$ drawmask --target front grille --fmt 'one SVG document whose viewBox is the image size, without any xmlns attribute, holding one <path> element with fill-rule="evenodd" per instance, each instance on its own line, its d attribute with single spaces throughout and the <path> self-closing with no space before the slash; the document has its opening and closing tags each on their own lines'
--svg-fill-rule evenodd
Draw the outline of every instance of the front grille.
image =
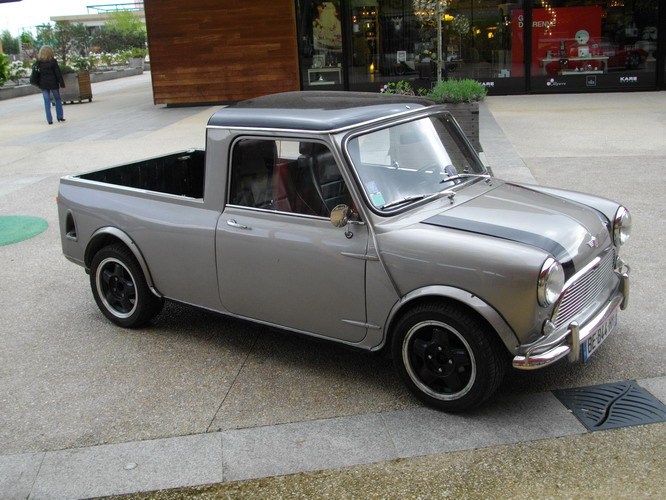
<svg viewBox="0 0 666 500">
<path fill-rule="evenodd" d="M 615 252 L 611 249 L 604 257 L 599 264 L 580 277 L 570 286 L 566 290 L 557 309 L 553 322 L 557 328 L 569 323 L 578 314 L 591 304 L 606 286 L 613 277 L 614 269 Z"/>
</svg>

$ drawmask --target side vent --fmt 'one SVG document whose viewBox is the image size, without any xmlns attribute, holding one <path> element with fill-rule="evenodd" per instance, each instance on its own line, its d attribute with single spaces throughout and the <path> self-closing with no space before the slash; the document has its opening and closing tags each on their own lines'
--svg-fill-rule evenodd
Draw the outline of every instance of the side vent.
<svg viewBox="0 0 666 500">
<path fill-rule="evenodd" d="M 71 212 L 67 214 L 65 225 L 65 235 L 68 239 L 76 241 L 78 238 L 75 224 L 73 215 Z"/>
</svg>

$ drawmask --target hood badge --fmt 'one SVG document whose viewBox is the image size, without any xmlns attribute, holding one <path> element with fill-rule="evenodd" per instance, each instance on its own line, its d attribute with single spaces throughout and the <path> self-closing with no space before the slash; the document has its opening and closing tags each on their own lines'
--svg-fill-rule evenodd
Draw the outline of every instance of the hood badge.
<svg viewBox="0 0 666 500">
<path fill-rule="evenodd" d="M 594 237 L 591 237 L 590 241 L 587 242 L 587 245 L 591 248 L 598 248 L 599 244 L 597 238 L 593 236 Z"/>
</svg>

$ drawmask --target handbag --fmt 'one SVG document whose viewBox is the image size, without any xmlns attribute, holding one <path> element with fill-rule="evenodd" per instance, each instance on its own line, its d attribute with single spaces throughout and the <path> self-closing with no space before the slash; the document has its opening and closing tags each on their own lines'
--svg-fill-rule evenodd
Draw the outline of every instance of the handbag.
<svg viewBox="0 0 666 500">
<path fill-rule="evenodd" d="M 30 84 L 37 86 L 39 86 L 40 80 L 40 72 L 39 65 L 36 61 L 32 66 L 32 71 L 30 77 Z"/>
</svg>

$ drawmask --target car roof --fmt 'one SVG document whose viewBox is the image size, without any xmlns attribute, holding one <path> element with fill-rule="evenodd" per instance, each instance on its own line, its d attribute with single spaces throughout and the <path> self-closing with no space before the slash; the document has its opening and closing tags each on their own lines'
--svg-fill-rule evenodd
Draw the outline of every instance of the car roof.
<svg viewBox="0 0 666 500">
<path fill-rule="evenodd" d="M 241 128 L 260 128 L 321 131 L 337 130 L 433 105 L 433 101 L 421 97 L 390 94 L 334 91 L 327 92 L 313 91 L 300 91 L 274 94 L 243 101 L 221 109 L 212 116 L 208 123 L 208 127 Z"/>
</svg>

